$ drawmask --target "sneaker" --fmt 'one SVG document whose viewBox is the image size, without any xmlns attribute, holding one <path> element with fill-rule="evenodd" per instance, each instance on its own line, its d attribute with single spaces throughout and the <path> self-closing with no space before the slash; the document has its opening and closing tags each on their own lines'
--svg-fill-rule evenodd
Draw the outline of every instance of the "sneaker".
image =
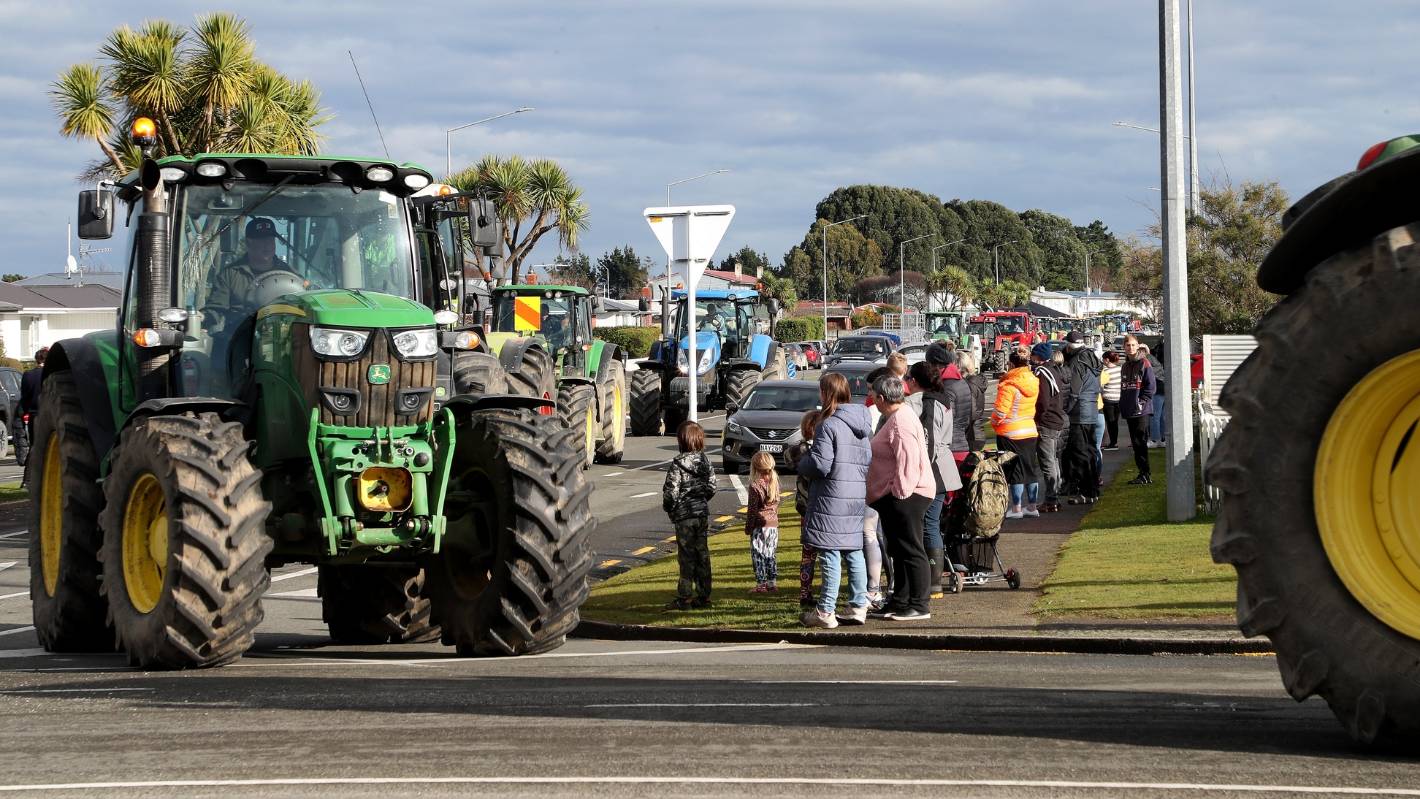
<svg viewBox="0 0 1420 799">
<path fill-rule="evenodd" d="M 693 609 L 703 609 L 709 607 L 712 601 L 708 598 L 698 598 L 691 601 L 690 606 Z"/>
<path fill-rule="evenodd" d="M 770 582 L 766 587 L 766 593 L 777 593 L 779 589 L 778 588 L 776 583 Z"/>
<path fill-rule="evenodd" d="M 803 626 L 813 628 L 832 629 L 837 627 L 839 623 L 836 617 L 831 613 L 826 613 L 816 609 L 812 609 L 804 613 L 801 617 L 800 621 Z"/>
<path fill-rule="evenodd" d="M 1102 448 L 1105 451 L 1116 451 L 1120 448 L 1116 445 L 1107 445 Z"/>
<path fill-rule="evenodd" d="M 899 611 L 891 615 L 889 618 L 894 621 L 916 621 L 927 620 L 931 618 L 931 614 L 926 612 L 915 610 L 907 610 L 905 611 Z"/>
<path fill-rule="evenodd" d="M 871 611 L 867 614 L 868 618 L 883 620 L 889 620 L 894 618 L 895 614 L 904 611 L 899 608 L 895 608 L 890 605 L 886 605 L 878 609 Z"/>
<path fill-rule="evenodd" d="M 1008 511 L 1005 515 L 1005 519 L 1020 519 L 1024 517 L 1023 511 L 1019 510 L 1012 511 Z"/>
<path fill-rule="evenodd" d="M 1152 484 L 1151 476 L 1147 474 L 1142 474 L 1127 482 L 1131 485 L 1145 485 Z"/>
<path fill-rule="evenodd" d="M 768 589 L 765 584 L 758 584 L 752 589 L 751 589 L 746 593 L 751 594 L 762 594 L 767 593 Z"/>
<path fill-rule="evenodd" d="M 677 610 L 681 611 L 690 609 L 691 605 L 690 601 L 685 599 L 677 598 L 664 605 L 666 610 Z"/>
<path fill-rule="evenodd" d="M 846 625 L 864 625 L 868 615 L 867 606 L 861 607 L 848 606 L 843 612 L 837 614 L 835 618 L 839 624 Z"/>
<path fill-rule="evenodd" d="M 1033 508 L 1027 508 L 1022 513 L 1023 517 L 1030 517 L 1032 518 L 1040 516 L 1040 510 Z"/>
<path fill-rule="evenodd" d="M 875 612 L 881 610 L 885 604 L 885 599 L 880 591 L 874 591 L 867 594 L 868 602 L 868 608 L 870 612 Z"/>
</svg>

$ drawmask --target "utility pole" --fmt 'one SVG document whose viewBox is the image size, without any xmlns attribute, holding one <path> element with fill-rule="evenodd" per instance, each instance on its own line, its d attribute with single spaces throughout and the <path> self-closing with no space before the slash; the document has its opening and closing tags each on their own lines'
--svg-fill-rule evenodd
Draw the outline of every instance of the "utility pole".
<svg viewBox="0 0 1420 799">
<path fill-rule="evenodd" d="M 1187 5 L 1188 85 L 1187 89 L 1188 105 L 1188 127 L 1190 183 L 1188 210 L 1195 214 L 1199 213 L 1198 207 L 1199 191 L 1199 176 L 1196 125 L 1196 107 L 1193 24 L 1193 0 L 1188 0 Z"/>
<path fill-rule="evenodd" d="M 1188 177 L 1185 173 L 1182 96 L 1183 82 L 1181 73 L 1180 0 L 1160 0 L 1161 162 L 1162 232 L 1164 271 L 1164 300 L 1166 367 L 1168 390 L 1166 394 L 1167 438 L 1167 518 L 1171 521 L 1183 521 L 1195 517 L 1193 432 L 1190 397 L 1189 324 L 1185 217 L 1183 203 Z"/>
</svg>

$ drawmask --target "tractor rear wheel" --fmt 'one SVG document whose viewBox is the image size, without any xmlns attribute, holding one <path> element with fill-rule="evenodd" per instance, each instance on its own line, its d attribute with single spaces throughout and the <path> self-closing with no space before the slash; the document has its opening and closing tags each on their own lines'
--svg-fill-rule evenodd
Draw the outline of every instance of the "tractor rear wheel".
<svg viewBox="0 0 1420 799">
<path fill-rule="evenodd" d="M 563 425 L 575 434 L 574 442 L 581 468 L 589 468 L 595 456 L 597 440 L 601 427 L 596 417 L 597 389 L 594 385 L 583 383 L 564 383 L 559 389 L 557 399 L 557 414 Z"/>
<path fill-rule="evenodd" d="M 70 371 L 51 373 L 42 384 L 38 413 L 34 417 L 35 448 L 27 470 L 31 480 L 31 501 L 29 555 L 31 570 L 30 594 L 35 631 L 43 648 L 52 652 L 111 651 L 113 638 L 107 627 L 107 608 L 101 592 L 98 553 L 102 538 L 98 520 L 105 498 L 98 482 L 99 464 L 82 410 L 78 388 Z"/>
<path fill-rule="evenodd" d="M 615 464 L 621 462 L 624 454 L 628 411 L 627 404 L 627 385 L 624 367 L 621 361 L 615 359 L 608 367 L 608 375 L 599 386 L 599 399 L 601 410 L 601 437 L 596 450 L 596 463 Z"/>
<path fill-rule="evenodd" d="M 481 352 L 458 351 L 454 353 L 451 371 L 452 388 L 454 395 L 473 394 L 499 394 L 508 392 L 508 375 L 496 357 L 490 354 Z"/>
<path fill-rule="evenodd" d="M 642 368 L 631 373 L 630 384 L 630 431 L 632 436 L 653 436 L 660 435 L 662 431 L 661 405 L 662 395 L 662 376 L 658 370 Z"/>
<path fill-rule="evenodd" d="M 1234 564 L 1238 574 L 1237 616 L 1243 634 L 1270 637 L 1286 689 L 1297 701 L 1319 693 L 1355 739 L 1368 742 L 1384 735 L 1420 736 L 1420 553 L 1415 544 L 1420 517 L 1415 488 L 1420 481 L 1420 355 L 1420 328 L 1413 323 L 1420 283 L 1420 223 L 1379 235 L 1371 245 L 1334 256 L 1309 272 L 1305 286 L 1276 305 L 1259 323 L 1257 349 L 1226 385 L 1220 402 L 1233 416 L 1207 463 L 1208 480 L 1225 494 L 1210 543 L 1214 560 Z M 1343 357 L 1317 356 L 1336 349 L 1335 319 L 1372 319 L 1365 335 L 1349 340 Z"/>
<path fill-rule="evenodd" d="M 523 655 L 549 651 L 560 646 L 579 620 L 579 607 L 585 599 L 592 555 L 587 542 L 596 524 L 590 509 L 591 488 L 579 467 L 573 433 L 556 421 L 528 412 L 503 409 L 473 412 L 458 426 L 450 490 L 449 529 L 439 554 L 424 558 L 435 623 L 441 626 L 443 643 L 455 645 L 462 655 Z"/>
<path fill-rule="evenodd" d="M 726 379 L 725 398 L 727 405 L 732 403 L 737 407 L 743 407 L 746 399 L 752 390 L 764 379 L 760 373 L 752 369 L 741 369 L 730 373 Z"/>
<path fill-rule="evenodd" d="M 253 643 L 253 631 L 263 617 L 260 598 L 270 583 L 264 560 L 273 547 L 264 527 L 271 505 L 261 496 L 261 473 L 248 459 L 251 443 L 245 439 L 240 423 L 224 422 L 213 412 L 176 416 L 157 416 L 139 420 L 123 431 L 114 451 L 110 473 L 104 483 L 106 506 L 103 517 L 102 582 L 117 643 L 132 665 L 144 668 L 183 668 L 221 665 L 239 658 Z"/>
<path fill-rule="evenodd" d="M 507 370 L 507 382 L 510 393 L 522 396 L 529 396 L 555 400 L 557 392 L 555 369 L 554 364 L 549 354 L 539 346 L 530 346 L 522 352 L 518 371 Z"/>
<path fill-rule="evenodd" d="M 431 604 L 424 589 L 426 579 L 423 571 L 415 566 L 359 564 L 355 565 L 323 565 L 319 567 L 317 591 L 322 601 L 322 616 L 333 640 L 350 644 L 418 643 L 439 639 L 439 629 L 432 621 Z"/>
</svg>

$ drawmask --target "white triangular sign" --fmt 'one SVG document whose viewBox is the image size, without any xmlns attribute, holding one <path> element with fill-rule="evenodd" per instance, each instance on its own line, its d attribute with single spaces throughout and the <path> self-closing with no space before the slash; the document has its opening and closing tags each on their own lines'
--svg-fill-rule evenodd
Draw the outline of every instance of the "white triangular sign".
<svg viewBox="0 0 1420 799">
<path fill-rule="evenodd" d="M 700 206 L 657 207 L 643 209 L 643 214 L 671 262 L 673 270 L 685 273 L 687 286 L 696 284 L 707 267 L 735 214 L 733 205 L 706 205 Z"/>
</svg>

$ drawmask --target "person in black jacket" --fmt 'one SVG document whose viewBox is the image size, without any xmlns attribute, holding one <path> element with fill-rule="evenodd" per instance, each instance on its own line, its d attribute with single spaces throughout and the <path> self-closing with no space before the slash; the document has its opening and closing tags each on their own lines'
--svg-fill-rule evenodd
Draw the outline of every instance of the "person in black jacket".
<svg viewBox="0 0 1420 799">
<path fill-rule="evenodd" d="M 21 380 L 21 392 L 19 410 L 21 414 L 30 413 L 32 420 L 38 409 L 39 396 L 43 372 L 43 365 L 47 357 L 48 347 L 41 347 L 34 355 L 36 367 L 23 373 Z"/>
<path fill-rule="evenodd" d="M 1095 446 L 1095 426 L 1099 421 L 1100 374 L 1104 366 L 1093 350 L 1084 344 L 1083 336 L 1077 331 L 1072 331 L 1066 336 L 1065 368 L 1070 378 L 1070 394 L 1065 405 L 1069 418 L 1069 430 L 1066 448 L 1065 483 L 1077 497 L 1071 500 L 1072 505 L 1093 503 L 1099 496 L 1099 470 Z"/>
<path fill-rule="evenodd" d="M 1032 371 L 1040 381 L 1040 392 L 1037 397 L 1035 419 L 1039 436 L 1038 451 L 1044 486 L 1044 499 L 1038 509 L 1042 512 L 1056 512 L 1060 511 L 1059 494 L 1061 486 L 1060 455 L 1068 424 L 1064 408 L 1070 389 L 1070 381 L 1052 362 L 1053 353 L 1050 343 L 1038 343 L 1031 350 Z"/>
<path fill-rule="evenodd" d="M 674 523 L 678 557 L 679 575 L 676 598 L 667 606 L 672 609 L 702 608 L 709 605 L 712 583 L 711 565 L 708 544 L 709 503 L 716 494 L 716 480 L 713 466 L 704 452 L 704 429 L 695 422 L 683 421 L 676 432 L 680 452 L 669 465 L 663 489 L 663 508 Z"/>
<path fill-rule="evenodd" d="M 1148 436 L 1156 384 L 1154 370 L 1136 338 L 1131 334 L 1125 338 L 1126 359 L 1121 371 L 1120 414 L 1127 422 L 1138 474 L 1129 484 L 1148 484 L 1152 482 L 1148 450 Z"/>
</svg>

